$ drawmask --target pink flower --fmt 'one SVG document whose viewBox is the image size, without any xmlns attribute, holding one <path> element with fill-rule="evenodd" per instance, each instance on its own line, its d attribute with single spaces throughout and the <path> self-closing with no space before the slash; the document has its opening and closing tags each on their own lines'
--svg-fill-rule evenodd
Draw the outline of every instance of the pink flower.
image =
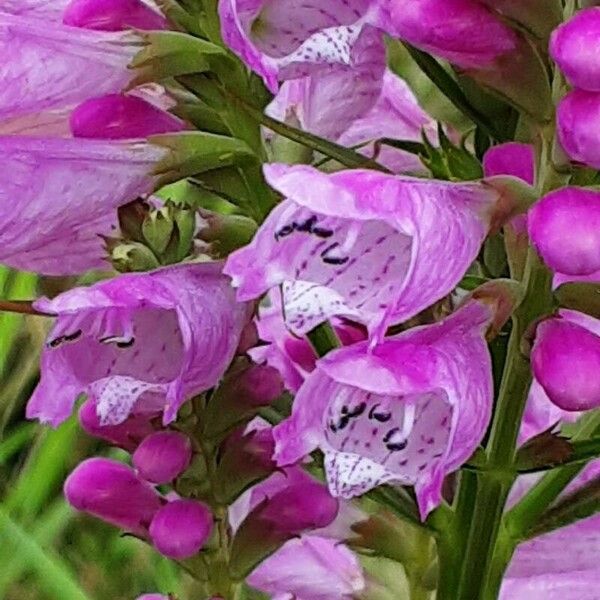
<svg viewBox="0 0 600 600">
<path fill-rule="evenodd" d="M 532 242 L 545 262 L 553 271 L 569 275 L 589 275 L 600 269 L 600 193 L 583 188 L 567 187 L 547 194 L 530 209 L 528 215 L 528 230 Z"/>
<path fill-rule="evenodd" d="M 558 137 L 563 148 L 569 157 L 573 160 L 596 168 L 600 167 L 599 139 L 598 130 L 600 126 L 600 93 L 576 89 L 568 93 L 560 102 L 557 108 L 557 127 Z"/>
<path fill-rule="evenodd" d="M 491 314 L 485 306 L 471 302 L 440 323 L 412 329 L 384 340 L 370 351 L 366 341 L 331 352 L 317 363 L 317 369 L 308 377 L 295 398 L 292 416 L 274 429 L 276 444 L 275 457 L 279 465 L 293 464 L 319 446 L 325 454 L 325 464 L 330 492 L 347 499 L 362 494 L 378 485 L 391 482 L 415 486 L 421 514 L 423 518 L 441 501 L 441 487 L 445 475 L 455 470 L 468 459 L 483 437 L 489 421 L 493 396 L 490 360 L 483 334 Z"/>
<path fill-rule="evenodd" d="M 592 409 L 600 405 L 600 380 L 597 375 L 600 371 L 600 321 L 584 314 L 573 311 L 562 311 L 562 317 L 545 320 L 537 326 L 536 337 L 531 357 L 533 371 L 536 379 L 544 389 L 551 401 L 564 411 L 579 411 Z"/>
<path fill-rule="evenodd" d="M 92 458 L 84 461 L 70 474 L 65 483 L 64 490 L 68 502 L 76 509 L 93 515 L 105 521 L 142 537 L 146 535 L 151 521 L 164 502 L 151 485 L 139 478 L 131 468 L 121 463 L 103 458 Z"/>
<path fill-rule="evenodd" d="M 133 465 L 142 478 L 154 484 L 166 484 L 171 482 L 184 472 L 192 459 L 192 446 L 189 437 L 182 433 L 175 431 L 159 431 L 151 434 L 142 441 L 133 454 L 132 459 Z"/>
<path fill-rule="evenodd" d="M 196 263 L 164 268 L 150 273 L 126 274 L 87 288 L 75 288 L 51 300 L 41 299 L 35 304 L 39 310 L 58 317 L 43 354 L 41 380 L 28 404 L 27 416 L 57 425 L 68 417 L 78 393 L 87 393 L 94 401 L 102 424 L 115 425 L 124 422 L 132 411 L 164 411 L 164 424 L 174 421 L 179 408 L 186 399 L 216 385 L 233 357 L 247 317 L 247 306 L 235 302 L 229 280 L 221 274 L 219 263 Z"/>
<path fill-rule="evenodd" d="M 575 87 L 585 90 L 600 91 L 600 66 L 597 59 L 600 48 L 600 9 L 596 7 L 591 7 L 578 12 L 566 22 L 559 26 L 552 34 L 550 45 L 550 54 L 571 84 Z"/>
<path fill-rule="evenodd" d="M 498 196 L 492 189 L 478 183 L 450 183 L 386 175 L 371 171 L 353 170 L 327 175 L 309 166 L 290 166 L 277 164 L 265 166 L 265 174 L 270 184 L 287 197 L 267 218 L 250 245 L 231 254 L 223 271 L 231 276 L 241 301 L 255 298 L 272 288 L 282 285 L 287 327 L 299 336 L 332 316 L 343 316 L 366 325 L 373 336 L 381 337 L 389 324 L 408 319 L 452 291 L 476 256 L 485 237 Z"/>
<path fill-rule="evenodd" d="M 521 179 L 530 185 L 534 184 L 535 173 L 534 154 L 534 150 L 533 145 L 516 142 L 508 142 L 494 146 L 487 150 L 483 158 L 483 165 L 485 176 L 488 177 L 499 175 L 511 175 Z"/>
<path fill-rule="evenodd" d="M 157 550 L 166 557 L 176 560 L 189 558 L 197 554 L 210 536 L 213 528 L 213 518 L 209 508 L 200 502 L 193 500 L 173 500 L 158 510 L 154 516 L 149 528 L 150 537 Z"/>
</svg>

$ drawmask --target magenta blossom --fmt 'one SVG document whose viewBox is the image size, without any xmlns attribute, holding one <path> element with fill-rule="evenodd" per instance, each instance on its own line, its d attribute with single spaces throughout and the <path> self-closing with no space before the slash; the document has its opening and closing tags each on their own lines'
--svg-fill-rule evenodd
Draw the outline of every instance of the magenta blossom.
<svg viewBox="0 0 600 600">
<path fill-rule="evenodd" d="M 600 320 L 574 311 L 561 311 L 561 317 L 545 320 L 537 326 L 536 337 L 531 356 L 532 366 L 535 377 L 544 389 L 550 399 L 560 408 L 567 411 L 577 411 L 588 410 L 600 406 L 600 329 Z"/>
<path fill-rule="evenodd" d="M 247 352 L 257 364 L 265 362 L 279 372 L 287 388 L 293 392 L 297 391 L 308 374 L 315 369 L 317 356 L 314 350 L 306 339 L 294 335 L 287 329 L 280 300 L 280 295 L 278 291 L 269 293 L 270 305 L 261 307 L 256 322 L 260 339 L 268 344 L 254 347 Z M 365 331 L 360 326 L 333 317 L 332 324 L 337 336 L 344 346 L 365 339 Z"/>
<path fill-rule="evenodd" d="M 142 38 L 131 32 L 101 32 L 84 30 L 53 23 L 50 28 L 45 20 L 16 16 L 0 13 L 0 48 L 5 66 L 0 72 L 0 120 L 72 106 L 91 97 L 121 91 L 132 81 L 134 74 L 127 66 L 141 48 Z M 27 80 L 27 87 L 21 84 Z"/>
<path fill-rule="evenodd" d="M 411 0 L 407 2 L 400 0 L 380 0 L 377 4 L 377 17 L 373 23 L 394 37 L 398 37 L 414 45 L 464 68 L 478 68 L 490 66 L 496 58 L 517 48 L 517 36 L 497 15 L 475 0 Z"/>
<path fill-rule="evenodd" d="M 509 142 L 491 147 L 485 154 L 483 158 L 483 168 L 486 177 L 501 175 L 511 175 L 521 179 L 530 185 L 534 185 L 535 173 L 535 162 L 534 149 L 532 145 L 518 142 Z"/>
<path fill-rule="evenodd" d="M 549 193 L 533 206 L 528 213 L 528 227 L 531 240 L 544 261 L 553 271 L 569 275 L 589 275 L 600 269 L 600 193 L 583 188 L 567 187 Z"/>
<path fill-rule="evenodd" d="M 366 587 L 361 565 L 356 556 L 344 545 L 334 540 L 314 535 L 305 535 L 299 538 L 291 540 L 260 564 L 250 575 L 247 581 L 252 586 L 274 598 L 286 598 L 290 597 L 308 600 L 349 600 L 356 597 Z"/>
<path fill-rule="evenodd" d="M 291 118 L 298 121 L 303 129 L 349 147 L 354 147 L 385 137 L 407 140 L 420 141 L 423 128 L 430 140 L 434 140 L 437 136 L 435 123 L 420 107 L 413 93 L 405 82 L 388 70 L 383 71 L 384 59 L 383 51 L 381 61 L 356 64 L 352 67 L 340 67 L 290 81 L 285 82 L 267 110 L 268 114 L 283 121 Z M 423 163 L 413 154 L 384 146 L 377 157 L 378 161 L 396 173 L 419 173 L 424 171 Z M 359 151 L 372 157 L 375 151 L 372 143 Z"/>
<path fill-rule="evenodd" d="M 329 488 L 334 495 L 348 498 L 362 494 L 380 484 L 397 483 L 415 486 L 421 514 L 424 518 L 441 500 L 441 485 L 446 474 L 455 470 L 469 458 L 483 437 L 489 421 L 493 397 L 490 359 L 484 339 L 485 329 L 491 316 L 487 306 L 472 302 L 440 323 L 412 329 L 385 340 L 370 351 L 367 341 L 331 352 L 317 363 L 317 368 L 307 379 L 295 398 L 292 416 L 274 429 L 276 444 L 275 458 L 280 465 L 293 464 L 319 446 L 324 452 Z"/>
<path fill-rule="evenodd" d="M 86 140 L 21 137 L 0 137 L 0 150 L 5 170 L 12 176 L 3 179 L 0 185 L 0 215 L 3 223 L 0 233 L 0 261 L 16 268 L 52 275 L 66 275 L 107 266 L 101 235 L 110 235 L 116 225 L 116 208 L 140 196 L 151 192 L 155 184 L 151 171 L 166 154 L 164 149 L 144 143 L 123 143 Z"/>
<path fill-rule="evenodd" d="M 122 31 L 127 29 L 150 30 L 159 30 L 168 28 L 164 17 L 142 0 L 72 0 L 63 14 L 63 24 L 75 27 L 105 31 Z"/>
<path fill-rule="evenodd" d="M 595 168 L 600 168 L 600 112 L 600 93 L 576 89 L 569 92 L 560 102 L 557 108 L 557 131 L 560 142 L 568 156 L 574 161 L 588 165 Z"/>
<path fill-rule="evenodd" d="M 498 199 L 496 192 L 480 183 L 450 183 L 386 175 L 372 171 L 354 170 L 327 175 L 310 166 L 265 165 L 265 174 L 270 184 L 287 197 L 267 218 L 250 245 L 230 255 L 224 271 L 232 277 L 240 301 L 254 298 L 281 284 L 287 325 L 296 334 L 301 335 L 332 315 L 343 316 L 367 325 L 372 335 L 381 337 L 389 324 L 406 320 L 450 292 L 459 281 L 476 256 L 487 233 L 492 213 Z"/>
<path fill-rule="evenodd" d="M 51 300 L 41 299 L 35 304 L 38 310 L 58 317 L 43 354 L 41 380 L 27 406 L 27 418 L 37 418 L 56 426 L 69 416 L 78 394 L 85 393 L 94 401 L 102 424 L 116 425 L 125 421 L 131 412 L 164 410 L 164 424 L 174 421 L 179 408 L 186 399 L 216 385 L 233 357 L 247 318 L 247 306 L 236 303 L 228 278 L 221 274 L 221 265 L 217 263 L 196 263 L 164 268 L 150 273 L 125 274 L 86 288 L 75 288 Z"/>
<path fill-rule="evenodd" d="M 187 435 L 176 431 L 158 431 L 145 438 L 133 453 L 132 462 L 139 475 L 146 480 L 155 484 L 166 484 L 171 482 L 184 472 L 192 459 L 192 446 L 191 441 Z"/>
<path fill-rule="evenodd" d="M 153 518 L 164 502 L 151 485 L 139 478 L 131 468 L 121 463 L 103 458 L 92 458 L 84 461 L 69 475 L 64 486 L 65 495 L 69 503 L 78 510 L 86 512 L 137 535 L 145 536 Z"/>
<path fill-rule="evenodd" d="M 154 516 L 149 528 L 150 537 L 157 550 L 166 557 L 176 560 L 185 559 L 195 555 L 210 537 L 213 527 L 213 517 L 208 507 L 198 501 L 180 499 L 182 500 L 173 500 L 158 510 Z"/>
<path fill-rule="evenodd" d="M 550 52 L 553 59 L 564 73 L 567 79 L 574 87 L 594 91 L 600 91 L 600 66 L 598 62 L 598 56 L 600 52 L 600 8 L 592 7 L 578 12 L 570 19 L 558 27 L 552 34 L 550 45 Z"/>
<path fill-rule="evenodd" d="M 111 94 L 105 96 L 97 97 L 87 100 L 75 108 L 70 116 L 70 127 L 73 137 L 105 139 L 145 138 L 150 136 L 164 133 L 180 131 L 184 129 L 184 125 L 182 121 L 158 107 L 135 95 Z"/>
</svg>

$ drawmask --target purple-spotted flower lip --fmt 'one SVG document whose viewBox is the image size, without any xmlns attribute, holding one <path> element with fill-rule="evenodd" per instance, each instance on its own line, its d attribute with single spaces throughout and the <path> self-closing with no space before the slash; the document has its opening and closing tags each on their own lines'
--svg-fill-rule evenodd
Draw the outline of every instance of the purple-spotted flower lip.
<svg viewBox="0 0 600 600">
<path fill-rule="evenodd" d="M 234 356 L 242 330 L 248 318 L 248 306 L 235 302 L 229 279 L 221 274 L 222 263 L 188 263 L 164 268 L 148 273 L 131 273 L 84 288 L 75 288 L 51 300 L 42 299 L 34 304 L 40 311 L 58 316 L 42 357 L 42 373 L 40 382 L 28 404 L 27 416 L 57 425 L 68 417 L 78 394 L 85 392 L 94 399 L 101 423 L 116 425 L 124 421 L 132 411 L 164 411 L 163 422 L 167 424 L 175 419 L 178 410 L 184 401 L 216 384 Z"/>
<path fill-rule="evenodd" d="M 471 301 L 445 320 L 433 325 L 416 328 L 386 339 L 369 351 L 369 342 L 361 342 L 334 351 L 318 361 L 316 370 L 310 374 L 296 396 L 292 416 L 273 429 L 276 442 L 275 457 L 279 465 L 293 464 L 319 446 L 325 453 L 325 464 L 329 486 L 334 495 L 348 498 L 361 494 L 382 483 L 399 483 L 415 486 L 423 518 L 440 502 L 444 475 L 455 470 L 468 459 L 485 433 L 490 417 L 493 397 L 490 358 L 483 335 L 492 315 L 485 305 Z"/>
<path fill-rule="evenodd" d="M 241 302 L 258 297 L 270 289 L 282 285 L 287 324 L 294 333 L 301 335 L 332 315 L 342 316 L 366 325 L 373 338 L 381 338 L 388 325 L 406 320 L 432 304 L 454 288 L 476 256 L 486 235 L 498 195 L 493 189 L 478 183 L 460 184 L 389 175 L 363 170 L 343 171 L 328 175 L 311 167 L 271 164 L 264 167 L 268 182 L 287 198 L 266 219 L 250 245 L 231 254 L 223 271 L 231 276 Z"/>
</svg>

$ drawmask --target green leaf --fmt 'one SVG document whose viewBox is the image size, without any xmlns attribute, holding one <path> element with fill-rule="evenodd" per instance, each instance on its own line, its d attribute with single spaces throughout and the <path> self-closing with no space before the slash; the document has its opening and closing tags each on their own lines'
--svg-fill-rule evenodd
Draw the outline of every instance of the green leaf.
<svg viewBox="0 0 600 600">
<path fill-rule="evenodd" d="M 167 156 L 158 163 L 153 173 L 160 176 L 159 186 L 176 181 L 184 177 L 232 166 L 245 166 L 257 163 L 257 157 L 246 143 L 238 139 L 205 132 L 183 132 L 183 133 L 152 136 L 150 141 L 169 150 Z"/>
<path fill-rule="evenodd" d="M 566 283 L 561 285 L 554 291 L 554 295 L 561 307 L 579 311 L 592 316 L 596 318 L 600 318 L 600 283 L 575 282 L 573 283 Z"/>
</svg>

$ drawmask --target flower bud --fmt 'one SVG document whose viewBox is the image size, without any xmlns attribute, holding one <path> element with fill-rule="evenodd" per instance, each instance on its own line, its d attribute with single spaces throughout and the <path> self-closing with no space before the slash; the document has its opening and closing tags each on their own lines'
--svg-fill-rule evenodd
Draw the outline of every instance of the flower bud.
<svg viewBox="0 0 600 600">
<path fill-rule="evenodd" d="M 140 476 L 153 484 L 164 484 L 169 483 L 178 477 L 189 465 L 192 455 L 192 449 L 190 439 L 182 433 L 174 431 L 160 431 L 147 436 L 133 454 L 132 461 Z"/>
<path fill-rule="evenodd" d="M 570 92 L 562 99 L 557 108 L 557 129 L 559 141 L 567 155 L 574 161 L 580 162 L 595 168 L 600 168 L 600 93 L 577 89 Z"/>
<path fill-rule="evenodd" d="M 541 384 L 551 401 L 564 410 L 569 411 L 589 410 L 600 406 L 600 336 L 582 325 L 565 319 L 553 318 L 539 324 L 531 356 L 533 372 L 537 381 Z"/>
<path fill-rule="evenodd" d="M 63 24 L 75 27 L 104 31 L 121 31 L 132 28 L 143 30 L 161 30 L 166 28 L 166 22 L 163 16 L 141 0 L 73 0 L 67 7 L 63 15 Z"/>
<path fill-rule="evenodd" d="M 166 596 L 159 594 L 145 594 L 137 598 L 137 600 L 168 600 L 170 599 Z"/>
<path fill-rule="evenodd" d="M 550 54 L 565 75 L 568 81 L 575 87 L 585 90 L 600 91 L 600 64 L 597 59 L 600 48 L 600 8 L 596 7 L 583 10 L 561 25 L 553 32 L 550 44 Z"/>
<path fill-rule="evenodd" d="M 121 94 L 111 94 L 87 100 L 74 109 L 70 117 L 70 126 L 73 137 L 82 138 L 105 139 L 122 139 L 145 138 L 154 135 L 184 130 L 183 122 L 167 112 L 136 96 Z"/>
<path fill-rule="evenodd" d="M 534 185 L 534 150 L 532 145 L 515 142 L 510 142 L 491 147 L 485 154 L 483 158 L 483 165 L 485 177 L 489 177 L 499 175 L 511 175 L 521 179 L 530 185 Z"/>
<path fill-rule="evenodd" d="M 105 440 L 114 445 L 122 448 L 130 452 L 132 452 L 144 438 L 154 432 L 154 427 L 152 426 L 151 419 L 154 415 L 145 414 L 141 415 L 134 414 L 129 417 L 122 423 L 118 425 L 101 425 L 97 412 L 95 403 L 91 400 L 87 400 L 81 407 L 79 411 L 79 421 L 82 428 L 88 435 Z"/>
<path fill-rule="evenodd" d="M 65 483 L 64 490 L 67 501 L 76 509 L 93 515 L 109 523 L 141 536 L 146 534 L 148 526 L 155 514 L 162 507 L 162 500 L 152 486 L 139 478 L 131 468 L 121 463 L 103 458 L 92 458 L 84 461 L 70 474 Z"/>
<path fill-rule="evenodd" d="M 568 187 L 549 193 L 530 209 L 528 217 L 528 231 L 533 244 L 547 265 L 556 272 L 571 275 L 588 275 L 600 269 L 600 193 L 582 188 Z"/>
<path fill-rule="evenodd" d="M 117 244 L 110 251 L 111 262 L 116 270 L 122 273 L 150 271 L 157 268 L 161 265 L 153 253 L 146 245 L 136 242 L 129 243 Z"/>
<path fill-rule="evenodd" d="M 174 500 L 160 509 L 154 517 L 150 526 L 150 534 L 153 544 L 160 553 L 167 557 L 175 560 L 188 558 L 198 553 L 201 548 L 210 536 L 213 525 L 212 514 L 204 504 L 191 500 Z"/>
<path fill-rule="evenodd" d="M 199 233 L 199 238 L 206 242 L 213 244 L 215 253 L 220 256 L 226 256 L 234 250 L 246 245 L 251 241 L 257 229 L 257 225 L 255 221 L 245 216 L 239 215 L 227 215 L 205 210 L 201 210 L 201 215 L 207 224 Z"/>
</svg>

